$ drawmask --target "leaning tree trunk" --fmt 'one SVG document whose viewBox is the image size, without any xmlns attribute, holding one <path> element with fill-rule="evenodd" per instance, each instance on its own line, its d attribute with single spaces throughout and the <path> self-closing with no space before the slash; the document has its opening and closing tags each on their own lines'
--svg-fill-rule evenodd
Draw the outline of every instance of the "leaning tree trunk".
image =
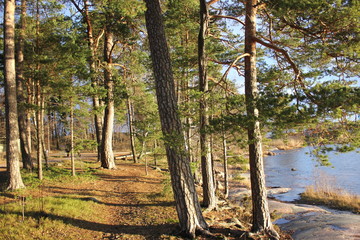
<svg viewBox="0 0 360 240">
<path fill-rule="evenodd" d="M 246 0 L 246 7 L 245 32 L 245 53 L 250 55 L 245 57 L 245 91 L 247 115 L 249 119 L 247 128 L 248 128 L 249 153 L 250 163 L 250 177 L 251 179 L 253 224 L 252 229 L 253 232 L 264 232 L 270 234 L 273 238 L 278 238 L 278 235 L 273 228 L 270 217 L 267 199 L 263 161 L 262 144 L 260 128 L 260 124 L 258 119 L 259 115 L 257 107 L 258 91 L 257 86 L 256 63 L 256 45 L 255 41 L 256 29 L 256 8 L 257 0 Z"/>
<path fill-rule="evenodd" d="M 205 38 L 206 38 L 209 21 L 208 8 L 207 4 L 205 0 L 200 0 L 200 29 L 198 39 L 198 54 L 199 76 L 199 90 L 202 95 L 200 101 L 200 138 L 201 164 L 203 185 L 203 206 L 208 208 L 210 210 L 216 207 L 216 201 L 214 179 L 211 155 L 211 147 L 209 135 L 206 131 L 209 124 L 208 105 L 208 90 L 207 67 L 207 62 L 205 50 Z"/>
<path fill-rule="evenodd" d="M 101 146 L 101 167 L 108 169 L 116 169 L 115 164 L 113 151 L 112 146 L 113 127 L 114 117 L 114 82 L 112 78 L 111 68 L 112 62 L 111 52 L 113 47 L 113 35 L 111 31 L 109 26 L 107 26 L 105 32 L 105 40 L 104 53 L 105 61 L 107 64 L 104 70 L 105 85 L 107 92 L 105 113 L 104 116 L 103 132 Z"/>
<path fill-rule="evenodd" d="M 27 117 L 30 111 L 25 107 L 26 102 L 24 86 L 25 81 L 23 73 L 24 71 L 24 47 L 26 24 L 25 17 L 26 19 L 26 0 L 22 0 L 21 3 L 20 32 L 19 33 L 17 51 L 17 84 L 18 104 L 19 102 L 18 110 L 19 108 L 18 116 L 20 137 L 21 157 L 22 155 L 23 168 L 31 171 L 33 168 L 33 163 L 31 157 L 31 138 L 28 137 L 29 132 L 27 131 L 28 125 L 30 128 L 30 122 Z"/>
<path fill-rule="evenodd" d="M 166 40 L 160 5 L 159 0 L 145 0 L 147 9 L 145 14 L 146 24 L 148 35 L 155 82 L 157 99 L 162 129 L 170 173 L 171 179 L 179 222 L 182 232 L 186 235 L 194 237 L 196 230 L 203 230 L 208 227 L 202 215 L 201 210 L 192 175 L 181 124 L 178 112 L 177 101 L 175 91 L 174 80 L 171 65 L 169 52 Z"/>
<path fill-rule="evenodd" d="M 6 149 L 7 171 L 9 176 L 6 190 L 16 190 L 24 187 L 20 171 L 20 164 L 19 160 L 20 154 L 20 140 L 18 124 L 17 103 L 15 59 L 15 0 L 5 0 L 4 19 L 4 66 L 5 88 L 5 107 L 6 129 Z"/>
</svg>

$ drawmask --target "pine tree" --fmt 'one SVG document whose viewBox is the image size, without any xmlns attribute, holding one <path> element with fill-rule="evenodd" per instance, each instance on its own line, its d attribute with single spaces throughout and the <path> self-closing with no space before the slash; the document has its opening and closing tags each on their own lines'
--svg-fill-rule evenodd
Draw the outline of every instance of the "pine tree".
<svg viewBox="0 0 360 240">
<path fill-rule="evenodd" d="M 6 152 L 8 179 L 7 190 L 16 190 L 24 187 L 20 171 L 20 140 L 18 124 L 16 81 L 15 58 L 15 0 L 5 0 L 4 17 L 4 59 L 5 95 L 5 105 L 6 127 Z"/>
</svg>

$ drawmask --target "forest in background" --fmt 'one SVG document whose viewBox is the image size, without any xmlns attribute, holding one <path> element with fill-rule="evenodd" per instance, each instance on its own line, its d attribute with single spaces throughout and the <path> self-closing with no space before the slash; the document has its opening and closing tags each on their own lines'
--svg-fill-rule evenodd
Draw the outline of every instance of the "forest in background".
<svg viewBox="0 0 360 240">
<path fill-rule="evenodd" d="M 207 228 L 202 218 L 196 195 L 192 189 L 194 171 L 196 180 L 202 179 L 204 194 L 203 205 L 211 209 L 216 206 L 215 188 L 212 162 L 247 150 L 249 145 L 250 170 L 252 174 L 253 205 L 261 205 L 264 194 L 264 175 L 256 173 L 262 168 L 262 138 L 285 138 L 291 135 L 304 136 L 308 144 L 325 147 L 329 144 L 339 144 L 338 151 L 347 151 L 360 146 L 358 121 L 360 97 L 359 84 L 359 1 L 353 1 L 261 1 L 144 1 L 129 0 L 87 1 L 58 1 L 18 0 L 12 26 L 8 19 L 7 4 L 14 4 L 13 0 L 4 2 L 4 39 L 2 89 L 1 130 L 6 149 L 9 178 L 8 189 L 23 188 L 20 173 L 13 175 L 20 167 L 11 165 L 21 159 L 23 168 L 36 171 L 42 180 L 42 166 L 48 152 L 58 150 L 69 152 L 72 160 L 75 152 L 97 151 L 100 166 L 107 169 L 115 168 L 114 150 L 130 149 L 134 162 L 138 162 L 148 151 L 155 155 L 167 155 L 181 227 L 186 234 L 194 235 L 196 230 Z M 254 207 L 254 232 L 270 228 L 266 206 Z M 16 61 L 16 74 L 9 72 L 13 66 L 5 60 Z M 326 157 L 320 150 L 316 152 L 321 162 L 326 162 Z M 20 139 L 20 148 L 9 146 Z M 177 193 L 176 188 L 186 191 Z"/>
</svg>

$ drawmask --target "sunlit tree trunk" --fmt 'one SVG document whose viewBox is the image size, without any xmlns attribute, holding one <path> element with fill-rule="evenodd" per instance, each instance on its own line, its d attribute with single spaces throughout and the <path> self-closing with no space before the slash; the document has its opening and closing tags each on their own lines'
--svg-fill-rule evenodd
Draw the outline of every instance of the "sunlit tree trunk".
<svg viewBox="0 0 360 240">
<path fill-rule="evenodd" d="M 196 230 L 203 230 L 208 227 L 202 215 L 200 206 L 195 188 L 194 180 L 191 173 L 189 158 L 186 148 L 185 140 L 178 111 L 174 80 L 171 66 L 171 62 L 167 43 L 164 28 L 159 0 L 145 0 L 147 9 L 145 15 L 152 62 L 155 79 L 156 92 L 162 129 L 172 184 L 180 226 L 183 233 L 194 238 Z"/>
<path fill-rule="evenodd" d="M 22 180 L 20 172 L 20 140 L 18 124 L 17 102 L 16 83 L 15 56 L 15 0 L 5 0 L 4 17 L 4 66 L 5 88 L 5 107 L 6 129 L 6 154 L 8 178 L 8 182 L 6 188 L 8 190 L 15 190 L 25 187 Z"/>
<path fill-rule="evenodd" d="M 259 113 L 257 107 L 258 92 L 257 85 L 256 56 L 256 44 L 255 40 L 256 32 L 256 28 L 257 0 L 246 0 L 246 7 L 245 32 L 245 53 L 250 55 L 245 57 L 245 87 L 246 107 L 247 115 L 249 119 L 247 128 L 248 128 L 249 153 L 250 163 L 250 172 L 252 196 L 252 205 L 253 221 L 252 232 L 264 232 L 278 239 L 278 235 L 273 228 L 270 217 L 267 198 L 263 160 L 262 143 L 259 119 Z"/>
<path fill-rule="evenodd" d="M 25 81 L 23 73 L 24 71 L 24 47 L 26 24 L 26 0 L 22 0 L 20 8 L 21 8 L 20 25 L 17 50 L 17 83 L 18 105 L 19 112 L 18 113 L 19 121 L 20 143 L 22 160 L 23 164 L 23 168 L 31 171 L 33 168 L 33 163 L 31 157 L 31 138 L 28 128 L 31 128 L 30 122 L 28 118 L 29 110 L 25 107 L 26 99 L 24 87 Z"/>
<path fill-rule="evenodd" d="M 87 29 L 88 44 L 90 51 L 90 56 L 88 61 L 89 63 L 91 78 L 91 82 L 92 86 L 95 90 L 92 98 L 93 102 L 94 118 L 94 122 L 96 134 L 96 139 L 98 147 L 98 161 L 102 160 L 101 159 L 101 148 L 103 125 L 104 113 L 99 95 L 97 92 L 99 85 L 99 81 L 96 75 L 97 69 L 95 58 L 96 54 L 96 44 L 94 40 L 93 29 L 88 9 L 89 4 L 87 0 L 84 0 L 84 18 L 86 23 Z"/>
<path fill-rule="evenodd" d="M 36 115 L 36 145 L 37 161 L 38 173 L 38 177 L 41 181 L 43 179 L 43 175 L 42 156 L 42 129 L 42 123 L 41 125 L 42 120 L 42 116 L 41 111 L 42 113 L 41 106 L 41 89 L 40 82 L 38 79 L 36 82 L 36 102 L 37 106 Z"/>
<path fill-rule="evenodd" d="M 71 133 L 70 140 L 70 150 L 71 162 L 72 176 L 74 176 L 76 175 L 75 168 L 74 151 L 74 119 L 73 102 L 71 98 L 70 103 L 70 135 Z"/>
<path fill-rule="evenodd" d="M 223 159 L 224 177 L 224 197 L 227 198 L 229 194 L 229 186 L 228 175 L 229 177 L 228 170 L 228 166 L 227 149 L 227 144 L 226 135 L 224 131 L 222 136 L 223 148 Z"/>
<path fill-rule="evenodd" d="M 132 156 L 134 163 L 137 163 L 138 161 L 136 153 L 135 142 L 134 125 L 133 126 L 134 117 L 133 106 L 130 99 L 129 97 L 127 100 L 128 115 L 129 121 L 129 126 L 130 144 Z"/>
<path fill-rule="evenodd" d="M 101 154 L 101 167 L 108 169 L 115 169 L 115 164 L 114 157 L 112 145 L 113 127 L 114 117 L 114 82 L 112 74 L 112 57 L 111 57 L 113 45 L 114 45 L 113 38 L 113 34 L 109 26 L 107 26 L 105 31 L 104 54 L 105 61 L 107 64 L 104 70 L 105 85 L 107 92 L 107 94 L 105 102 L 106 104 L 104 118 L 103 130 Z"/>
<path fill-rule="evenodd" d="M 216 200 L 215 191 L 213 170 L 211 156 L 211 147 L 209 134 L 206 131 L 209 124 L 208 103 L 208 94 L 207 63 L 207 59 L 205 51 L 205 39 L 207 35 L 208 24 L 209 24 L 208 8 L 207 4 L 205 0 L 200 0 L 200 29 L 198 39 L 198 54 L 199 76 L 199 90 L 202 95 L 200 101 L 200 140 L 201 162 L 201 166 L 203 182 L 203 206 L 209 208 L 207 209 L 212 209 L 216 207 Z"/>
</svg>

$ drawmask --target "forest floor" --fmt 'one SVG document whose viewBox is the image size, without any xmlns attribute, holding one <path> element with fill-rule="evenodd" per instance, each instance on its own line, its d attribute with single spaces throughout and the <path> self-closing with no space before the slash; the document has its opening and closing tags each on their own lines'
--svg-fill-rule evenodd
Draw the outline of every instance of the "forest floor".
<svg viewBox="0 0 360 240">
<path fill-rule="evenodd" d="M 2 239 L 140 239 L 181 239 L 178 235 L 178 222 L 170 185 L 168 172 L 148 167 L 147 174 L 144 164 L 135 164 L 127 160 L 117 160 L 117 170 L 97 169 L 99 164 L 95 162 L 95 156 L 88 154 L 81 157 L 82 161 L 78 161 L 77 169 L 78 175 L 86 171 L 91 171 L 95 178 L 68 177 L 46 178 L 36 186 L 15 193 L 5 192 L 0 195 L 0 235 Z M 222 200 L 219 209 L 204 214 L 216 239 L 267 239 L 254 235 L 249 235 L 250 221 L 250 214 L 248 209 L 230 204 Z M 50 163 L 58 168 L 68 168 L 68 158 L 60 156 L 52 159 Z M 0 180 L 4 183 L 4 168 L 0 168 Z M 282 233 L 282 239 L 290 239 L 286 233 Z M 26 202 L 22 205 L 21 196 L 26 196 Z M 208 239 L 203 236 L 197 239 Z"/>
</svg>

